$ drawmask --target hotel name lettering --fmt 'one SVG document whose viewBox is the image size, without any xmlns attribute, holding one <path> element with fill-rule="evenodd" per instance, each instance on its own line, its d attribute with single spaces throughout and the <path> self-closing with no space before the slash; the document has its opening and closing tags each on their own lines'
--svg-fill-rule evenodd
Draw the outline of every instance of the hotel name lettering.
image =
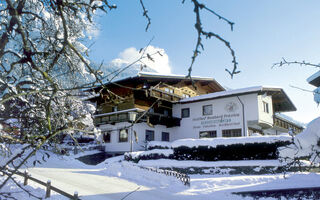
<svg viewBox="0 0 320 200">
<path fill-rule="evenodd" d="M 193 118 L 192 121 L 196 123 L 198 124 L 192 127 L 195 129 L 204 128 L 219 127 L 223 127 L 240 125 L 240 114 L 238 113 L 235 113 L 231 114 L 225 114 L 210 116 L 201 117 Z"/>
</svg>

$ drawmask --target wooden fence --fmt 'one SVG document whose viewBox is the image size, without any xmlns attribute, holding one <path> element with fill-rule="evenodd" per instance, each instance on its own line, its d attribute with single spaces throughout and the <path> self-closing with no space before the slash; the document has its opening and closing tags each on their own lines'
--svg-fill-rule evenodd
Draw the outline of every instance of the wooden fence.
<svg viewBox="0 0 320 200">
<path fill-rule="evenodd" d="M 32 176 L 27 173 L 27 171 L 26 171 L 23 173 L 19 171 L 16 171 L 14 174 L 24 177 L 24 185 L 26 185 L 28 184 L 28 180 L 31 180 L 37 183 L 46 187 L 46 193 L 45 198 L 49 198 L 51 195 L 51 191 L 54 191 L 70 199 L 71 200 L 80 200 L 80 198 L 78 196 L 78 192 L 74 192 L 74 195 L 72 195 L 66 192 L 51 185 L 51 181 L 49 179 L 46 183 L 42 181 L 32 177 Z M 7 170 L 12 173 L 15 171 L 7 169 Z M 6 173 L 5 171 L 4 173 Z"/>
<path fill-rule="evenodd" d="M 189 186 L 190 186 L 190 178 L 187 174 L 181 173 L 175 171 L 159 169 L 157 168 L 147 167 L 139 166 L 140 168 L 148 170 L 148 171 L 152 171 L 158 173 L 165 174 L 167 176 L 171 176 L 176 177 L 176 178 L 184 183 L 184 185 Z"/>
</svg>

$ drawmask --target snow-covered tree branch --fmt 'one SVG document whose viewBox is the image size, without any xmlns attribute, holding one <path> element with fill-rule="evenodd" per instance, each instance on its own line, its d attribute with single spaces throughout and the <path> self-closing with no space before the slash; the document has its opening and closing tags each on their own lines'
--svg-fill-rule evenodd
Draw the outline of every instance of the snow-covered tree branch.
<svg viewBox="0 0 320 200">
<path fill-rule="evenodd" d="M 106 0 L 0 0 L 0 143 L 4 145 L 0 149 L 0 153 L 8 158 L 0 164 L 0 171 L 4 171 L 9 167 L 17 171 L 22 164 L 40 148 L 45 144 L 56 142 L 59 133 L 72 134 L 76 132 L 95 132 L 92 116 L 95 111 L 94 106 L 81 100 L 82 89 L 87 89 L 102 84 L 102 90 L 108 94 L 110 99 L 117 99 L 117 95 L 113 93 L 103 86 L 104 81 L 111 81 L 123 71 L 129 68 L 131 64 L 120 70 L 107 75 L 102 73 L 99 68 L 92 67 L 89 60 L 87 44 L 95 27 L 94 17 L 97 13 L 108 12 L 117 6 Z M 189 71 L 191 75 L 192 65 L 199 52 L 199 47 L 203 47 L 201 40 L 202 36 L 217 38 L 227 46 L 232 53 L 234 68 L 231 75 L 238 73 L 236 69 L 237 65 L 234 52 L 229 43 L 217 34 L 204 31 L 201 26 L 200 10 L 204 9 L 212 13 L 232 26 L 234 24 L 197 1 L 192 1 L 197 9 L 194 10 L 197 20 L 198 41 Z M 139 63 L 143 59 L 153 60 L 152 55 L 143 48 L 141 55 L 135 63 Z M 147 31 L 152 21 L 142 0 L 140 2 L 143 9 L 143 15 L 148 19 Z M 13 152 L 9 149 L 10 144 L 21 144 L 26 146 Z M 11 178 L 11 174 L 4 182 L 0 184 L 0 189 Z M 162 54 L 158 50 L 155 54 Z"/>
<path fill-rule="evenodd" d="M 101 75 L 90 66 L 85 43 L 95 25 L 93 19 L 96 12 L 105 12 L 116 7 L 105 0 L 78 1 L 24 0 L 18 1 L 10 0 L 0 1 L 0 123 L 0 140 L 4 147 L 0 149 L 2 154 L 6 154 L 7 160 L 0 165 L 2 171 L 8 168 L 18 169 L 32 154 L 44 144 L 55 140 L 57 135 L 61 133 L 67 133 L 71 134 L 76 131 L 95 131 L 91 115 L 95 112 L 95 107 L 82 101 L 79 97 L 79 88 L 90 85 L 101 84 Z M 7 144 L 28 144 L 29 154 L 17 164 L 17 159 L 23 157 L 26 152 L 25 148 L 17 149 L 14 153 L 10 153 Z M 0 186 L 1 188 L 10 177 L 10 176 Z M 66 90 L 74 87 L 76 89 Z"/>
</svg>

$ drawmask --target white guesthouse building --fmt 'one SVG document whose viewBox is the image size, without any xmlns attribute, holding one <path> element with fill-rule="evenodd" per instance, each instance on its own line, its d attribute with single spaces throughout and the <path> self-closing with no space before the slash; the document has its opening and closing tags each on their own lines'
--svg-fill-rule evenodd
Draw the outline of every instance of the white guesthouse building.
<svg viewBox="0 0 320 200">
<path fill-rule="evenodd" d="M 295 111 L 296 109 L 284 91 L 280 88 L 259 86 L 257 87 L 253 87 L 219 92 L 183 99 L 173 106 L 173 115 L 182 118 L 180 126 L 174 134 L 174 139 L 189 138 L 214 137 L 228 137 L 249 136 L 254 133 L 258 133 L 271 135 L 275 135 L 287 131 L 278 124 L 280 116 L 276 117 L 275 113 L 291 111 Z M 287 128 L 294 130 L 297 127 L 292 126 Z"/>
<path fill-rule="evenodd" d="M 249 136 L 255 133 L 275 135 L 290 130 L 296 133 L 302 132 L 303 127 L 276 114 L 282 112 L 295 111 L 296 109 L 294 105 L 286 94 L 281 88 L 275 87 L 270 87 L 258 86 L 248 88 L 216 92 L 184 98 L 180 98 L 168 106 L 164 102 L 160 103 L 155 101 L 158 106 L 171 109 L 160 114 L 154 112 L 152 105 L 145 109 L 136 106 L 132 108 L 118 110 L 119 107 L 112 107 L 112 111 L 95 115 L 97 127 L 101 129 L 103 133 L 103 139 L 106 152 L 115 153 L 121 153 L 129 151 L 133 151 L 144 150 L 147 141 L 172 141 L 187 138 L 228 137 Z M 174 93 L 168 90 L 167 93 Z M 129 119 L 133 117 L 136 119 Z"/>
</svg>

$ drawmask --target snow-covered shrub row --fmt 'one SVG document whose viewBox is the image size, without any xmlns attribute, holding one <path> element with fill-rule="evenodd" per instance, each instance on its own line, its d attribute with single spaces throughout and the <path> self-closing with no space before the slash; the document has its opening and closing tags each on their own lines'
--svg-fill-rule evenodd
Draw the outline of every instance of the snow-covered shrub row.
<svg viewBox="0 0 320 200">
<path fill-rule="evenodd" d="M 171 149 L 171 144 L 170 142 L 160 141 L 150 141 L 149 143 L 148 141 L 147 148 L 148 150 L 157 149 Z"/>
<path fill-rule="evenodd" d="M 289 136 L 285 136 L 272 136 L 250 137 L 225 138 L 203 139 L 186 139 L 178 140 L 172 143 L 172 147 L 174 152 L 174 158 L 178 160 L 200 160 L 207 161 L 230 160 L 251 160 L 260 159 L 258 160 L 277 159 L 278 157 L 278 147 L 284 146 L 288 145 L 292 143 L 292 138 Z"/>
<path fill-rule="evenodd" d="M 214 148 L 220 145 L 226 146 L 230 145 L 241 144 L 245 144 L 264 143 L 271 144 L 277 142 L 290 142 L 292 141 L 292 137 L 288 135 L 279 135 L 275 136 L 260 136 L 240 137 L 229 137 L 231 138 L 226 137 L 212 138 L 192 139 L 183 139 L 177 140 L 171 143 L 172 148 L 177 148 L 183 146 L 185 146 L 191 148 L 202 146 L 207 146 L 213 148 Z"/>
<path fill-rule="evenodd" d="M 129 153 L 129 152 L 124 155 L 125 160 L 130 161 L 138 162 L 140 160 L 149 160 L 154 159 L 152 160 L 166 158 L 172 159 L 173 157 L 173 150 L 171 149 L 152 149 L 154 150 L 144 151 L 133 152 Z"/>
<path fill-rule="evenodd" d="M 206 161 L 229 160 L 249 160 L 260 159 L 258 160 L 274 159 L 278 159 L 278 147 L 285 146 L 292 143 L 292 137 L 288 135 L 281 135 L 279 136 L 257 136 L 245 137 L 223 138 L 190 139 L 185 139 L 177 140 L 171 143 L 167 142 L 153 141 L 148 143 L 148 151 L 143 151 L 128 153 L 125 154 L 125 159 L 131 161 L 137 162 L 140 160 L 148 160 L 166 158 L 180 160 L 202 160 Z"/>
</svg>

